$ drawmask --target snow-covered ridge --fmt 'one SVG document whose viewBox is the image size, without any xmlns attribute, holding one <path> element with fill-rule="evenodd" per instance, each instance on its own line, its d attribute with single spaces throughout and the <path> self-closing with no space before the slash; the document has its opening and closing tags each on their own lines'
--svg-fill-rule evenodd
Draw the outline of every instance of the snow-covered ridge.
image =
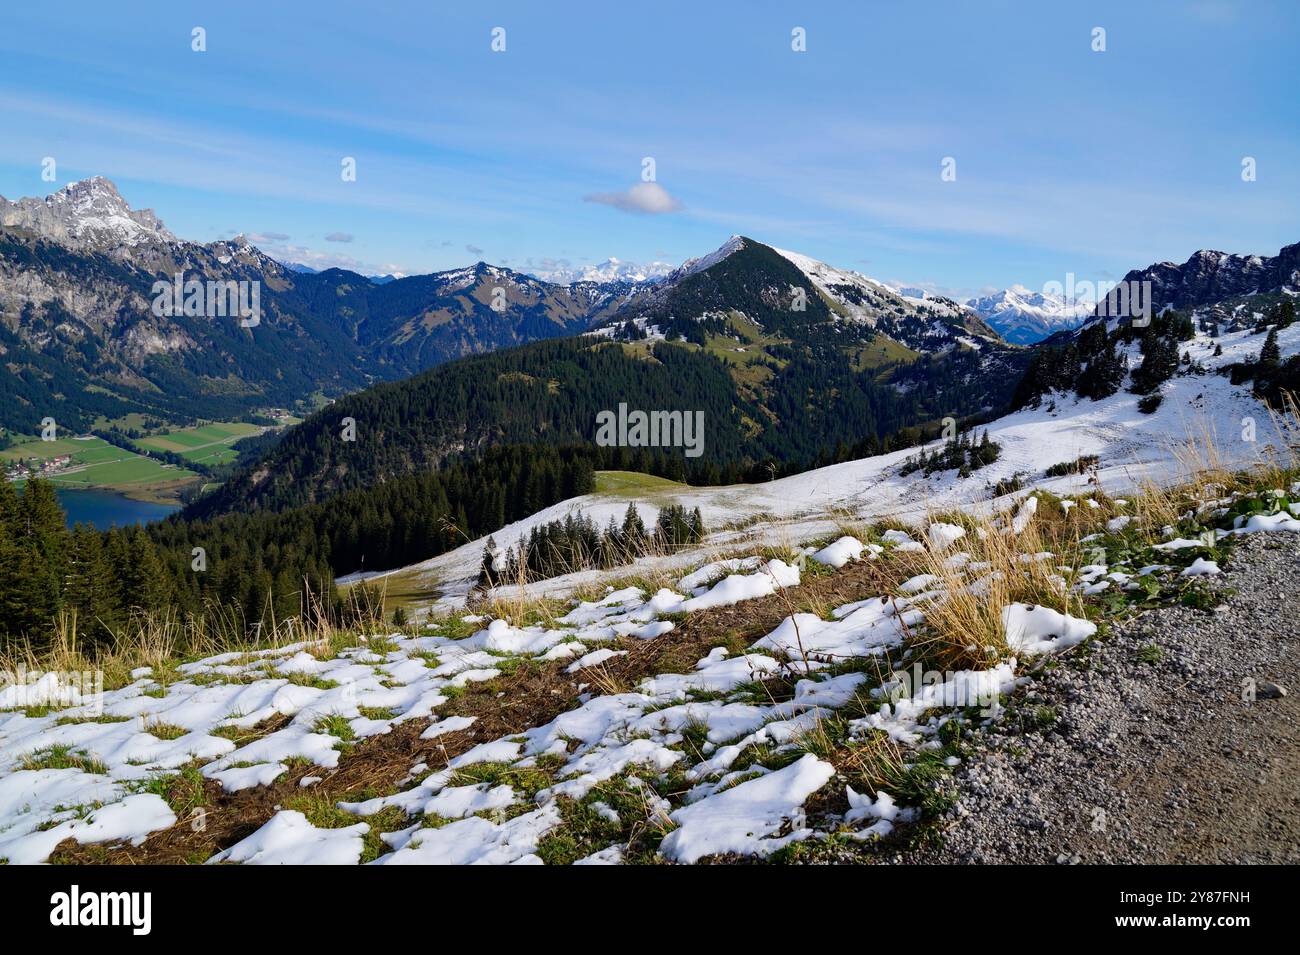
<svg viewBox="0 0 1300 955">
<path fill-rule="evenodd" d="M 912 290 L 902 290 L 853 270 L 840 269 L 802 254 L 774 247 L 777 253 L 795 265 L 829 303 L 833 314 L 840 320 L 876 329 L 906 346 L 919 351 L 941 351 L 962 342 L 978 350 L 979 342 L 961 332 L 967 327 L 974 336 L 991 339 L 997 338 L 981 327 L 975 315 L 953 300 L 923 293 L 908 295 Z"/>
<path fill-rule="evenodd" d="M 1123 282 L 1150 282 L 1152 305 L 1157 311 L 1169 308 L 1186 311 L 1210 307 L 1232 299 L 1260 294 L 1273 295 L 1300 296 L 1300 242 L 1281 248 L 1276 256 L 1230 254 L 1214 250 L 1199 250 L 1182 263 L 1160 262 L 1143 269 L 1129 271 L 1124 277 Z"/>
<path fill-rule="evenodd" d="M 738 235 L 732 235 L 722 246 L 706 255 L 688 260 L 670 273 L 667 277 L 667 282 L 671 284 L 678 282 L 694 274 L 708 269 L 745 247 L 745 239 Z"/>
<path fill-rule="evenodd" d="M 822 294 L 841 304 L 850 320 L 863 323 L 872 327 L 876 326 L 878 308 L 892 298 L 891 291 L 885 284 L 852 270 L 840 270 L 805 255 L 774 247 L 775 251 L 796 266 L 814 285 Z"/>
</svg>

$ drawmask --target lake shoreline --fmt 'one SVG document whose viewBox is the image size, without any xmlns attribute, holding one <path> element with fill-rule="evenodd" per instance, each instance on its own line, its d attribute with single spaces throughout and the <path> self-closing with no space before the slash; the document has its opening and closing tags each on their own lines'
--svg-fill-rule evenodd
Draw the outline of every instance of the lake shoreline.
<svg viewBox="0 0 1300 955">
<path fill-rule="evenodd" d="M 181 508 L 178 502 L 138 500 L 118 490 L 106 488 L 72 488 L 56 487 L 56 494 L 67 518 L 67 525 L 71 527 L 78 523 L 88 524 L 99 530 L 145 524 L 164 519 Z"/>
</svg>

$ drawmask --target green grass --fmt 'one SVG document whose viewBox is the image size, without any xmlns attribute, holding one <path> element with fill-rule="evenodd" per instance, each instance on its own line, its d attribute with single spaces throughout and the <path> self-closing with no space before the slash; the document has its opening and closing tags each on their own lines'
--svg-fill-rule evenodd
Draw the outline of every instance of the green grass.
<svg viewBox="0 0 1300 955">
<path fill-rule="evenodd" d="M 337 688 L 338 684 L 334 681 L 310 674 L 299 672 L 294 672 L 286 676 L 287 681 L 291 684 L 325 690 Z"/>
<path fill-rule="evenodd" d="M 207 805 L 206 782 L 197 766 L 186 767 L 175 773 L 156 774 L 130 784 L 136 793 L 151 793 L 164 799 L 179 819 L 188 819 L 195 808 Z"/>
<path fill-rule="evenodd" d="M 241 422 L 220 422 L 152 435 L 137 440 L 136 445 L 156 451 L 170 451 L 181 455 L 186 459 L 211 466 L 232 461 L 238 454 L 231 446 L 235 441 L 260 433 L 262 429 L 258 426 Z"/>
<path fill-rule="evenodd" d="M 395 608 L 403 608 L 410 619 L 414 610 L 427 606 L 439 596 L 438 579 L 425 570 L 409 569 L 395 571 L 382 577 L 369 580 L 364 583 L 383 595 L 383 613 L 385 620 L 391 620 Z M 356 584 L 339 585 L 340 594 L 346 595 Z"/>
<path fill-rule="evenodd" d="M 504 762 L 486 762 L 467 765 L 454 772 L 450 785 L 457 786 L 484 784 L 491 786 L 508 785 L 528 799 L 532 799 L 537 792 L 553 784 L 555 770 L 566 761 L 562 757 L 539 757 L 535 766 L 521 767 Z"/>
<path fill-rule="evenodd" d="M 61 769 L 76 769 L 93 774 L 107 774 L 107 768 L 100 762 L 82 751 L 77 751 L 66 745 L 57 745 L 29 755 L 22 761 L 22 768 L 26 770 Z"/>
<path fill-rule="evenodd" d="M 656 362 L 655 351 L 657 347 L 679 348 L 691 352 L 704 351 L 727 364 L 733 380 L 744 389 L 751 391 L 760 390 L 763 384 L 773 376 L 772 366 L 784 367 L 788 361 L 768 352 L 768 346 L 790 344 L 787 338 L 768 335 L 739 313 L 733 311 L 728 317 L 729 334 L 709 334 L 703 347 L 692 342 L 678 341 L 667 343 L 650 340 L 617 343 L 606 347 L 619 347 L 630 357 Z"/>
<path fill-rule="evenodd" d="M 595 476 L 595 493 L 616 496 L 626 496 L 644 492 L 686 490 L 686 485 L 662 477 L 627 471 L 596 471 Z"/>
<path fill-rule="evenodd" d="M 317 722 L 314 728 L 314 732 L 336 737 L 345 743 L 349 743 L 355 740 L 355 734 L 351 727 L 348 719 L 340 715 L 333 715 L 323 718 Z"/>
<path fill-rule="evenodd" d="M 1138 650 L 1135 656 L 1139 662 L 1152 665 L 1160 663 L 1163 659 L 1164 655 L 1163 649 L 1157 644 L 1153 642 L 1145 645 Z"/>
<path fill-rule="evenodd" d="M 68 716 L 59 718 L 56 722 L 56 725 L 74 725 L 87 723 L 106 724 L 128 722 L 131 718 L 123 716 L 115 716 L 103 714 L 95 717 L 74 717 Z"/>
<path fill-rule="evenodd" d="M 83 450 L 90 442 L 81 442 L 68 438 L 63 438 L 48 442 L 29 437 L 20 440 L 10 447 L 0 451 L 0 461 L 14 461 L 27 458 L 36 458 L 42 460 L 66 454 L 71 454 Z"/>
<path fill-rule="evenodd" d="M 49 475 L 48 480 L 59 486 L 77 488 L 106 487 L 135 487 L 175 482 L 195 477 L 194 472 L 165 465 L 153 459 L 118 448 L 97 437 L 91 437 L 84 440 L 70 438 L 47 442 L 39 439 L 24 441 L 0 452 L 0 460 L 8 461 L 35 458 L 42 461 L 70 454 L 75 470 Z"/>
<path fill-rule="evenodd" d="M 321 828 L 347 828 L 362 823 L 368 824 L 369 830 L 362 836 L 363 848 L 360 863 L 365 864 L 392 850 L 381 838 L 381 834 L 403 828 L 411 822 L 400 808 L 391 806 L 369 816 L 357 816 L 338 808 L 337 802 L 333 797 L 309 792 L 290 798 L 284 803 L 283 808 L 301 812 L 314 827 Z"/>
<path fill-rule="evenodd" d="M 146 723 L 145 727 L 145 731 L 156 738 L 163 740 L 173 740 L 185 735 L 189 732 L 182 727 L 158 721 Z"/>
<path fill-rule="evenodd" d="M 853 355 L 853 366 L 855 371 L 865 372 L 893 365 L 908 363 L 919 357 L 919 353 L 883 335 L 877 335 L 867 344 L 856 350 Z"/>
</svg>

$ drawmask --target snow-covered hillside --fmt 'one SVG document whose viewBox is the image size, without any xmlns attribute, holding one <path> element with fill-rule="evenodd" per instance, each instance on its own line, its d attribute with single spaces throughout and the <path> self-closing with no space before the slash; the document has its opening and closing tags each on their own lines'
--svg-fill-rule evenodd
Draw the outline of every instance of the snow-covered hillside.
<svg viewBox="0 0 1300 955">
<path fill-rule="evenodd" d="M 874 327 L 882 313 L 909 310 L 920 310 L 934 316 L 952 319 L 963 319 L 966 314 L 965 310 L 951 299 L 928 295 L 909 295 L 877 280 L 852 270 L 842 270 L 802 254 L 777 248 L 777 252 L 786 258 L 810 279 L 818 290 L 835 304 L 837 312 L 853 321 L 862 322 Z"/>
<path fill-rule="evenodd" d="M 1257 356 L 1265 335 L 1242 330 L 1213 338 L 1201 333 L 1183 349 L 1209 373 L 1179 375 L 1162 385 L 1163 402 L 1152 415 L 1138 410 L 1139 396 L 1123 391 L 1097 403 L 1067 394 L 998 419 L 987 426 L 991 438 L 1003 447 L 998 460 L 962 479 L 955 470 L 931 475 L 900 473 L 901 465 L 919 451 L 915 448 L 827 467 L 762 484 L 627 494 L 589 495 L 562 502 L 492 534 L 499 547 L 513 546 L 535 527 L 577 511 L 589 515 L 599 527 L 621 517 L 632 500 L 648 521 L 668 502 L 699 509 L 712 532 L 702 549 L 667 558 L 644 558 L 646 566 L 672 567 L 758 542 L 780 544 L 829 532 L 842 520 L 871 520 L 886 517 L 915 520 L 928 513 L 958 507 L 981 510 L 1007 506 L 1010 499 L 994 500 L 993 485 L 1019 476 L 1027 487 L 1065 494 L 1098 487 L 1110 493 L 1129 491 L 1144 481 L 1166 482 L 1179 478 L 1188 441 L 1210 437 L 1227 464 L 1247 466 L 1283 450 L 1285 443 L 1266 407 L 1251 395 L 1249 385 L 1236 386 L 1212 370 Z M 478 574 L 486 538 L 399 571 L 440 593 L 439 607 L 460 607 Z M 600 579 L 600 572 L 589 571 L 530 586 L 534 592 L 565 592 Z M 1046 468 L 1095 454 L 1100 462 L 1086 473 L 1046 478 Z M 1299 324 L 1278 333 L 1283 356 L 1300 352 Z M 1129 357 L 1131 367 L 1139 362 L 1134 344 Z M 1243 433 L 1253 428 L 1253 440 L 1243 440 Z M 360 576 L 341 578 L 347 584 Z"/>
<path fill-rule="evenodd" d="M 585 583 L 588 592 L 540 606 L 504 602 L 397 633 L 312 635 L 283 645 L 136 666 L 106 689 L 51 671 L 0 688 L 0 861 L 108 861 L 119 852 L 141 860 L 259 864 L 644 863 L 874 848 L 898 828 L 936 820 L 940 776 L 967 759 L 961 734 L 998 726 L 1043 659 L 1092 639 L 1110 601 L 1214 598 L 1200 583 L 1221 573 L 1217 560 L 1241 534 L 1300 533 L 1300 484 L 1239 490 L 1207 486 L 1173 527 L 1116 497 L 1141 481 L 1178 479 L 1180 447 L 1210 435 L 1223 466 L 1244 466 L 1284 455 L 1285 436 L 1253 396 L 1213 372 L 1178 375 L 1163 384 L 1161 406 L 1148 416 L 1127 391 L 1095 403 L 1059 395 L 988 425 L 1001 457 L 970 475 L 902 473 L 915 449 L 830 467 L 762 485 L 585 496 L 556 506 L 494 534 L 506 546 L 539 523 L 581 509 L 602 524 L 636 499 L 647 517 L 669 500 L 700 507 L 714 532 L 705 545 L 644 566 L 573 575 L 527 588 L 554 597 Z M 443 592 L 443 604 L 463 603 L 485 546 L 479 541 L 406 571 Z M 993 499 L 991 483 L 1016 476 L 1060 496 L 1059 519 L 1087 517 L 1043 551 L 1044 497 Z M 1183 343 L 1192 360 L 1210 369 L 1255 356 L 1264 336 L 1245 331 Z M 888 515 L 910 525 L 853 537 L 838 524 Z M 1047 478 L 1045 469 L 1086 455 L 1098 458 L 1084 473 Z M 1300 349 L 1299 324 L 1278 335 L 1284 354 Z M 937 648 L 951 655 L 922 674 L 919 659 Z"/>
<path fill-rule="evenodd" d="M 1020 505 L 1013 517 L 976 528 L 930 521 L 918 536 L 893 529 L 869 545 L 846 535 L 819 549 L 803 548 L 794 564 L 753 554 L 741 562 L 707 564 L 656 591 L 613 587 L 540 624 L 465 616 L 459 633 L 431 627 L 338 645 L 329 637 L 132 671 L 122 685 L 100 692 L 53 674 L 0 690 L 0 861 L 13 864 L 122 859 L 250 864 L 608 864 L 771 856 L 797 844 L 874 846 L 898 827 L 935 818 L 939 776 L 967 758 L 962 733 L 998 724 L 1040 659 L 1068 651 L 1097 634 L 1096 623 L 1044 604 L 1043 592 L 1070 610 L 1085 596 L 1121 590 L 1151 595 L 1221 571 L 1197 552 L 1247 533 L 1300 533 L 1292 485 L 1251 498 L 1214 498 L 1197 507 L 1198 539 L 1159 529 L 1146 567 L 1118 541 L 1116 557 L 1097 543 L 1085 567 L 1055 566 L 1072 556 L 1032 550 L 1036 497 Z M 818 578 L 853 580 L 871 595 L 811 614 L 782 599 L 783 592 L 807 585 L 800 564 Z M 733 606 L 767 623 L 744 641 L 695 637 L 689 625 Z M 939 630 L 950 605 L 990 607 L 1001 633 L 994 639 L 962 627 Z M 940 671 L 906 663 L 936 633 L 969 665 Z"/>
</svg>

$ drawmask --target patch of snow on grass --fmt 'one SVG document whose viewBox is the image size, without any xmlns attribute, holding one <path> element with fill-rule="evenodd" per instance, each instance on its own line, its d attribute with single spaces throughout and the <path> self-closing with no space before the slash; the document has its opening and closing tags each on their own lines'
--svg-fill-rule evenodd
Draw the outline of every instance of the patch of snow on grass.
<svg viewBox="0 0 1300 955">
<path fill-rule="evenodd" d="M 681 863 L 693 863 L 706 856 L 723 853 L 765 856 L 784 846 L 814 836 L 814 831 L 801 824 L 783 837 L 775 835 L 793 822 L 806 799 L 829 781 L 836 772 L 833 766 L 811 754 L 806 754 L 797 761 L 784 768 L 740 784 L 673 812 L 669 818 L 679 827 L 664 837 L 659 850 L 665 857 Z"/>
</svg>

